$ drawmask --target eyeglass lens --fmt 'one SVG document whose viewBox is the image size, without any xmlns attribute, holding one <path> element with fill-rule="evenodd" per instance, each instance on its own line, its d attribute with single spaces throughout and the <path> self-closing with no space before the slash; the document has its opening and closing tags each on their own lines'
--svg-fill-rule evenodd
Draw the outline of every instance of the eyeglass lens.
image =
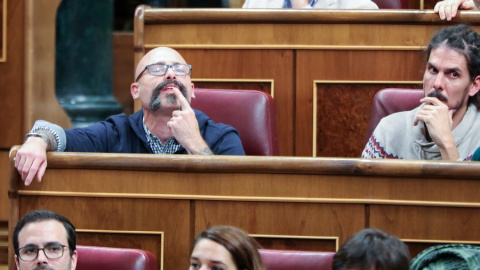
<svg viewBox="0 0 480 270">
<path fill-rule="evenodd" d="M 188 75 L 190 72 L 190 66 L 185 64 L 176 64 L 172 65 L 160 64 L 153 64 L 146 67 L 151 75 L 160 76 L 166 74 L 168 68 L 172 68 L 172 69 L 176 75 L 183 76 Z"/>
<path fill-rule="evenodd" d="M 19 254 L 20 258 L 24 261 L 31 261 L 35 260 L 38 256 L 39 251 L 42 250 L 47 258 L 52 259 L 57 259 L 63 256 L 65 246 L 61 245 L 50 245 L 43 248 L 33 247 L 24 247 L 19 249 Z"/>
</svg>

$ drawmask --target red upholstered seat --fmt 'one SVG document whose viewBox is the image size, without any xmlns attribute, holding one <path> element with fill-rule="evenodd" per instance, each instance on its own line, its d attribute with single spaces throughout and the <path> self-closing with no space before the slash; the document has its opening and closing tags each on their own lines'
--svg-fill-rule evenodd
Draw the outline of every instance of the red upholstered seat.
<svg viewBox="0 0 480 270">
<path fill-rule="evenodd" d="M 335 252 L 304 251 L 279 250 L 259 249 L 260 255 L 265 265 L 267 270 L 291 270 L 293 269 L 298 270 L 331 270 L 333 258 Z"/>
<path fill-rule="evenodd" d="M 148 251 L 136 249 L 117 248 L 86 246 L 77 246 L 78 258 L 76 270 L 158 270 L 159 268 L 155 255 Z"/>
<path fill-rule="evenodd" d="M 213 121 L 230 125 L 238 130 L 246 155 L 271 156 L 278 155 L 278 141 L 277 136 L 275 107 L 273 99 L 269 94 L 260 91 L 250 90 L 209 89 L 203 89 L 195 88 L 195 94 L 196 98 L 192 100 L 191 106 L 207 114 Z"/>
<path fill-rule="evenodd" d="M 365 144 L 382 118 L 390 114 L 402 111 L 406 111 L 411 110 L 415 108 L 421 104 L 420 99 L 424 97 L 424 89 L 413 89 L 391 88 L 386 88 L 378 91 L 374 97 L 373 103 L 371 111 L 368 129 L 366 136 Z"/>
<path fill-rule="evenodd" d="M 375 2 L 380 9 L 408 9 L 408 0 L 373 0 L 373 2 Z"/>
</svg>

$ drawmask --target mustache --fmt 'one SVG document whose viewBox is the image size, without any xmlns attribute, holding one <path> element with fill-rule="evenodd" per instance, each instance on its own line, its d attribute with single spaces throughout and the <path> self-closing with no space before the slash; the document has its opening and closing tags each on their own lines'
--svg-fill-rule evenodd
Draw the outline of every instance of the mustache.
<svg viewBox="0 0 480 270">
<path fill-rule="evenodd" d="M 172 84 L 177 85 L 180 90 L 181 93 L 186 97 L 187 97 L 187 93 L 186 88 L 183 83 L 180 82 L 175 80 L 167 80 L 157 85 L 153 91 L 152 96 L 158 96 L 158 95 L 163 88 L 167 85 Z"/>
<path fill-rule="evenodd" d="M 152 92 L 152 94 L 150 102 L 150 108 L 152 111 L 156 111 L 161 108 L 160 107 L 160 97 L 159 95 L 161 90 L 166 86 L 170 84 L 171 85 L 172 84 L 177 86 L 184 97 L 187 98 L 188 92 L 187 94 L 187 89 L 184 84 L 178 81 L 174 80 L 167 80 L 157 85 Z M 176 98 L 174 94 L 169 94 L 167 98 L 170 102 L 175 102 Z"/>
<path fill-rule="evenodd" d="M 434 97 L 438 99 L 443 102 L 447 102 L 448 100 L 448 98 L 441 92 L 443 91 L 437 91 L 436 89 L 432 89 L 428 94 L 427 96 L 430 97 Z"/>
<path fill-rule="evenodd" d="M 52 270 L 54 269 L 46 265 L 41 265 L 36 267 L 35 266 L 34 270 Z"/>
</svg>

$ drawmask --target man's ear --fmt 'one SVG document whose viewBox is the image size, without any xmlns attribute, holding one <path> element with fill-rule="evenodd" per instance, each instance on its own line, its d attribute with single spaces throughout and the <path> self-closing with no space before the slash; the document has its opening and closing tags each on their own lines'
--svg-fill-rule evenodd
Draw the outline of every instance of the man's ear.
<svg viewBox="0 0 480 270">
<path fill-rule="evenodd" d="M 194 90 L 194 85 L 195 84 L 191 83 L 192 94 L 191 95 L 191 99 L 195 99 L 195 90 L 194 92 L 195 88 Z"/>
<path fill-rule="evenodd" d="M 17 270 L 20 270 L 19 263 L 17 255 L 14 255 L 14 256 L 16 267 Z"/>
<path fill-rule="evenodd" d="M 75 270 L 76 268 L 78 258 L 78 254 L 77 250 L 75 250 L 72 255 L 71 258 L 72 262 L 71 263 L 71 270 Z"/>
<path fill-rule="evenodd" d="M 480 75 L 476 77 L 475 76 L 474 80 L 473 80 L 468 94 L 470 95 L 468 96 L 474 96 L 480 89 Z"/>
<path fill-rule="evenodd" d="M 134 100 L 138 99 L 139 95 L 139 84 L 135 82 L 131 84 L 131 94 Z"/>
</svg>

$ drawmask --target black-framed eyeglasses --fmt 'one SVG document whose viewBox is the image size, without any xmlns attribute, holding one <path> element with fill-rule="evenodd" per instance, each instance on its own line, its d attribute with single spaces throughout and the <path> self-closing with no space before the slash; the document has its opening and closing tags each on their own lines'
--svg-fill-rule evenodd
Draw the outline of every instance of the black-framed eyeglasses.
<svg viewBox="0 0 480 270">
<path fill-rule="evenodd" d="M 62 257 L 64 253 L 64 249 L 69 247 L 64 245 L 58 244 L 53 244 L 47 246 L 43 248 L 33 247 L 35 246 L 29 246 L 23 247 L 18 249 L 19 258 L 24 261 L 31 261 L 36 260 L 38 256 L 39 250 L 42 250 L 47 258 L 50 259 L 58 259 Z"/>
<path fill-rule="evenodd" d="M 192 66 L 187 64 L 183 64 L 177 63 L 178 64 L 169 65 L 160 63 L 156 63 L 154 64 L 147 65 L 137 77 L 135 81 L 136 83 L 139 80 L 146 70 L 148 70 L 151 75 L 156 76 L 161 76 L 165 75 L 168 69 L 171 67 L 176 76 L 185 76 L 190 75 L 192 68 Z"/>
</svg>

